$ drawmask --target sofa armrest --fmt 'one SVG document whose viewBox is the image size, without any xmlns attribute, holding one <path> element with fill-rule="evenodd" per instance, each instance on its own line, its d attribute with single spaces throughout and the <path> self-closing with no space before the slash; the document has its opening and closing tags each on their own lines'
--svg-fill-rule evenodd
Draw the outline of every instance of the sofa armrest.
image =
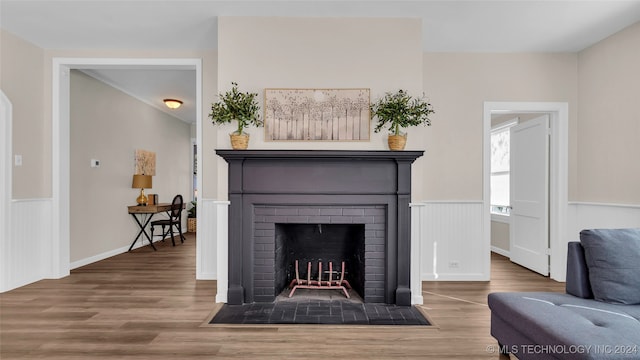
<svg viewBox="0 0 640 360">
<path fill-rule="evenodd" d="M 593 295 L 589 279 L 589 273 L 584 254 L 584 250 L 580 242 L 568 242 L 566 284 L 566 293 L 582 298 L 588 299 L 593 298 Z"/>
</svg>

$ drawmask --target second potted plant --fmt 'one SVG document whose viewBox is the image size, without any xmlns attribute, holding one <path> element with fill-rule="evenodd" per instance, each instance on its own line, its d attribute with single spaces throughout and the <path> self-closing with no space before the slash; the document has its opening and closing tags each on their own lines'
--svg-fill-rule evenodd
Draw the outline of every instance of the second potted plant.
<svg viewBox="0 0 640 360">
<path fill-rule="evenodd" d="M 219 95 L 219 101 L 212 104 L 209 116 L 212 120 L 213 124 L 225 124 L 233 121 L 237 121 L 237 130 L 230 134 L 231 144 L 233 149 L 247 149 L 249 140 L 249 134 L 244 133 L 244 128 L 253 124 L 258 127 L 262 126 L 259 111 L 259 105 L 257 101 L 258 93 L 240 92 L 238 89 L 238 84 L 233 81 L 231 90 Z"/>
<path fill-rule="evenodd" d="M 431 122 L 428 116 L 434 113 L 432 105 L 423 98 L 415 98 L 410 95 L 404 90 L 399 90 L 394 93 L 387 93 L 380 99 L 370 106 L 371 116 L 379 119 L 374 131 L 379 132 L 383 127 L 388 127 L 390 133 L 388 138 L 388 142 L 390 150 L 403 150 L 406 143 L 406 133 L 401 132 L 402 128 L 421 125 L 430 126 Z"/>
</svg>

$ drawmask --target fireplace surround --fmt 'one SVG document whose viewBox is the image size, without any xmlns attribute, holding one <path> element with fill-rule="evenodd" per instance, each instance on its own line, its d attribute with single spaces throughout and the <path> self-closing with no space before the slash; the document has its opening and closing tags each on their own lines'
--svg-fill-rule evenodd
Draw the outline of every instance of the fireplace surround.
<svg viewBox="0 0 640 360">
<path fill-rule="evenodd" d="M 228 282 L 227 303 L 234 304 L 273 301 L 282 280 L 276 279 L 278 256 L 275 249 L 279 246 L 276 236 L 277 228 L 294 225 L 327 226 L 334 224 L 352 224 L 363 228 L 362 246 L 364 261 L 360 269 L 364 269 L 361 294 L 365 302 L 411 305 L 410 271 L 411 265 L 410 231 L 411 165 L 424 151 L 277 150 L 215 150 L 228 163 L 229 209 L 228 244 Z"/>
</svg>

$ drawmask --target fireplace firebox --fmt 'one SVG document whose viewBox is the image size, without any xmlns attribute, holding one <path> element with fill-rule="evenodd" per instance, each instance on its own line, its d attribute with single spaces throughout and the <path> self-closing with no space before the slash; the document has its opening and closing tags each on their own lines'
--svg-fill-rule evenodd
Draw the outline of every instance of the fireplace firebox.
<svg viewBox="0 0 640 360">
<path fill-rule="evenodd" d="M 335 151 L 313 150 L 216 150 L 229 164 L 229 202 L 228 284 L 227 303 L 234 304 L 274 301 L 276 296 L 287 287 L 293 276 L 295 259 L 302 263 L 324 261 L 333 261 L 334 266 L 345 260 L 348 280 L 365 302 L 411 305 L 410 274 L 410 216 L 411 164 L 422 155 L 423 151 Z"/>
<path fill-rule="evenodd" d="M 276 295 L 285 292 L 289 292 L 290 285 L 296 278 L 296 270 L 303 279 L 310 275 L 315 280 L 328 281 L 330 266 L 333 266 L 332 279 L 337 278 L 338 272 L 341 268 L 341 263 L 345 264 L 346 279 L 350 287 L 364 298 L 365 279 L 365 224 L 316 224 L 280 223 L 275 225 L 275 262 L 274 266 L 275 276 L 273 284 Z M 307 264 L 311 264 L 311 271 L 308 275 Z M 272 285 L 269 281 L 267 288 Z M 319 263 L 323 266 L 320 270 Z"/>
</svg>

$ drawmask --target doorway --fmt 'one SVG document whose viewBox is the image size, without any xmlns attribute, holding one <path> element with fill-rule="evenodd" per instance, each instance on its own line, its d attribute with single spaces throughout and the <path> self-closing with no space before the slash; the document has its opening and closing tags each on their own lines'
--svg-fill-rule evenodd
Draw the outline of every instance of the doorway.
<svg viewBox="0 0 640 360">
<path fill-rule="evenodd" d="M 52 249 L 51 254 L 52 276 L 58 278 L 69 275 L 70 271 L 70 142 L 70 70 L 75 69 L 123 69 L 142 68 L 195 70 L 196 76 L 196 109 L 202 109 L 202 61 L 198 59 L 135 59 L 103 58 L 53 58 L 52 86 L 52 177 L 53 181 L 52 200 L 53 215 L 52 224 Z M 202 118 L 201 111 L 196 111 L 196 145 L 202 144 Z M 197 171 L 198 183 L 201 183 L 201 171 Z M 198 152 L 203 147 L 197 146 Z"/>
<path fill-rule="evenodd" d="M 485 223 L 484 241 L 487 252 L 486 257 L 490 259 L 491 240 L 490 191 L 490 149 L 491 115 L 498 113 L 549 113 L 550 134 L 549 141 L 549 220 L 550 266 L 550 277 L 559 281 L 565 281 L 566 255 L 566 228 L 568 189 L 568 104 L 555 102 L 484 102 L 484 109 L 483 192 Z M 490 273 L 490 261 L 488 259 L 485 272 Z"/>
<path fill-rule="evenodd" d="M 491 150 L 491 247 L 492 251 L 507 257 L 513 262 L 546 276 L 549 274 L 548 195 L 548 165 L 549 141 L 548 120 L 551 116 L 547 113 L 492 113 Z"/>
</svg>

